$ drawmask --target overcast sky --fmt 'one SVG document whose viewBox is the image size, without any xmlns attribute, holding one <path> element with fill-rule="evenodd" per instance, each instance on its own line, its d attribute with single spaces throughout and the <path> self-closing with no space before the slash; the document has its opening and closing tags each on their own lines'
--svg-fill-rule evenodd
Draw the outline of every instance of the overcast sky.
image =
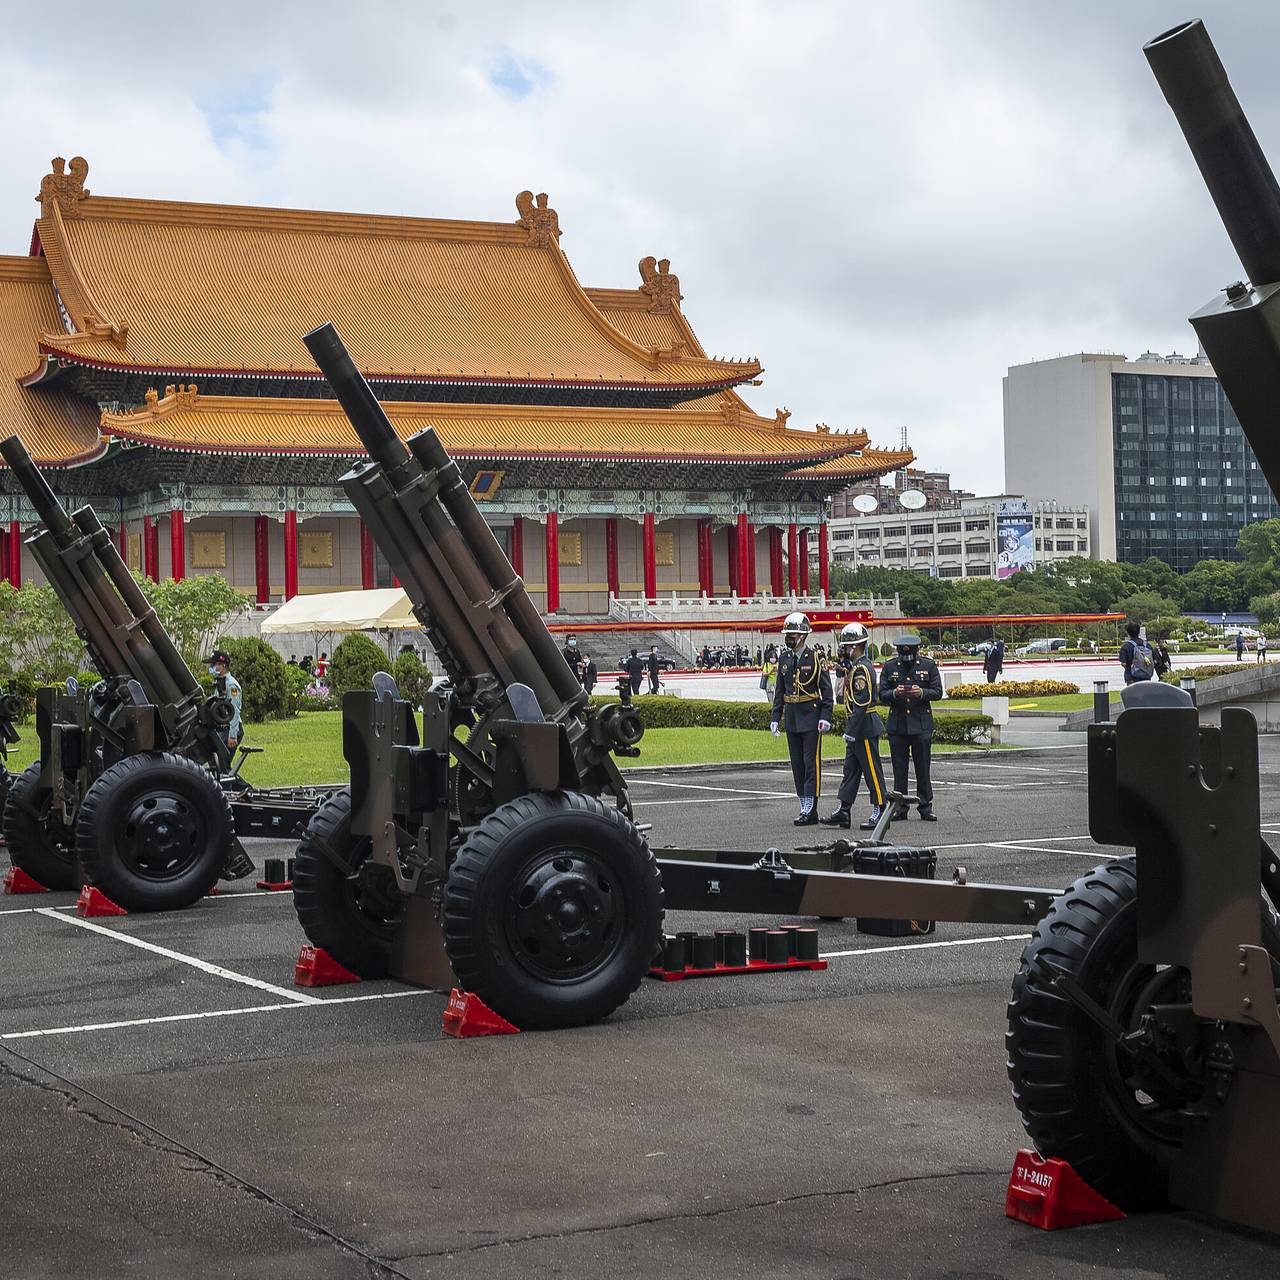
<svg viewBox="0 0 1280 1280">
<path fill-rule="evenodd" d="M 4 1 L 6 39 L 0 53 L 0 251 L 26 253 L 39 180 L 53 154 L 87 156 L 93 193 L 498 220 L 515 219 L 514 193 L 547 190 L 564 232 L 562 243 L 584 285 L 635 287 L 642 255 L 668 256 L 685 292 L 684 309 L 711 353 L 761 357 L 766 385 L 748 394 L 757 409 L 792 408 L 792 424 L 867 428 L 876 443 L 892 444 L 904 425 L 920 461 L 983 493 L 1002 487 L 1001 377 L 1009 364 L 1076 351 L 1195 350 L 1186 317 L 1240 270 L 1140 48 L 1143 41 L 1190 16 L 1204 16 L 1262 144 L 1280 165 L 1280 87 L 1274 79 L 1280 4 L 1206 1 L 1195 12 L 1170 3 L 1013 0 L 897 0 L 886 3 L 499 3 L 153 2 L 61 3 L 39 22 L 30 5 Z"/>
</svg>

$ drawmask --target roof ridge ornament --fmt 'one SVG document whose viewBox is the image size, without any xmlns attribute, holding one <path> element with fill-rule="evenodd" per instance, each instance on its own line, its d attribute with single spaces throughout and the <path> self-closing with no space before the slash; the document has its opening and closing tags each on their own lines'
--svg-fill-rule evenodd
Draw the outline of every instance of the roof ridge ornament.
<svg viewBox="0 0 1280 1280">
<path fill-rule="evenodd" d="M 548 193 L 539 193 L 535 196 L 532 191 L 526 190 L 517 194 L 515 201 L 520 216 L 516 222 L 530 233 L 526 242 L 529 247 L 557 248 L 561 231 L 556 211 L 548 206 Z"/>
<path fill-rule="evenodd" d="M 50 205 L 56 204 L 65 215 L 74 216 L 79 214 L 81 201 L 91 193 L 84 185 L 89 168 L 87 160 L 81 156 L 72 157 L 68 171 L 66 158 L 59 156 L 51 160 L 51 172 L 42 177 L 39 194 L 35 198 L 47 210 Z"/>
<path fill-rule="evenodd" d="M 639 291 L 648 297 L 648 310 L 653 313 L 668 313 L 676 309 L 682 298 L 678 276 L 670 272 L 670 260 L 665 258 L 659 260 L 651 255 L 640 260 L 638 265 L 642 281 Z"/>
<path fill-rule="evenodd" d="M 733 395 L 725 394 L 721 400 L 721 415 L 726 425 L 736 428 L 742 426 L 742 402 Z"/>
<path fill-rule="evenodd" d="M 775 409 L 775 430 L 785 430 L 787 427 L 787 422 L 791 415 L 791 411 L 786 407 Z M 830 428 L 825 428 L 828 432 Z M 820 425 L 819 430 L 823 429 Z"/>
<path fill-rule="evenodd" d="M 155 388 L 148 388 L 144 394 L 144 404 L 132 413 L 152 418 L 156 418 L 178 409 L 189 408 L 195 403 L 198 392 L 198 384 L 170 384 L 165 387 L 163 398 Z M 126 413 L 116 417 L 128 417 L 134 415 Z"/>
</svg>

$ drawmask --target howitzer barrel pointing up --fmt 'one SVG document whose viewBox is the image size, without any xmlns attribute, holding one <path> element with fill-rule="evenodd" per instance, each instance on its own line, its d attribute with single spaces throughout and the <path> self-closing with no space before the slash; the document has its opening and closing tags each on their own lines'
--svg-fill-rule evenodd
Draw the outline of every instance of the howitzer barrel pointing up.
<svg viewBox="0 0 1280 1280">
<path fill-rule="evenodd" d="M 324 374 L 341 406 L 373 460 L 385 468 L 392 468 L 405 460 L 407 452 L 369 385 L 360 373 L 333 325 L 325 323 L 304 336 L 303 340 L 318 367 Z"/>
<path fill-rule="evenodd" d="M 1242 110 L 1204 24 L 1198 18 L 1167 31 L 1144 45 L 1144 53 L 1180 126 L 1247 275 L 1255 285 L 1280 281 L 1280 187 Z"/>
<path fill-rule="evenodd" d="M 0 453 L 34 507 L 42 523 L 56 534 L 64 533 L 71 529 L 71 521 L 18 436 L 12 435 L 0 442 Z"/>
</svg>

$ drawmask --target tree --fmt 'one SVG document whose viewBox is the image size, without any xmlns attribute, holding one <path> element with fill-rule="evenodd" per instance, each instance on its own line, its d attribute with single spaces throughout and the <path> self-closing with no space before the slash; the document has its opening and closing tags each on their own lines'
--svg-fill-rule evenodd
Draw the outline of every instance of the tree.
<svg viewBox="0 0 1280 1280">
<path fill-rule="evenodd" d="M 1241 530 L 1237 542 L 1237 550 L 1242 560 L 1248 564 L 1264 564 L 1274 568 L 1280 560 L 1280 519 L 1271 519 L 1246 524 Z"/>
<path fill-rule="evenodd" d="M 1251 598 L 1249 604 L 1249 610 L 1257 616 L 1260 624 L 1264 626 L 1274 626 L 1280 623 L 1280 592 L 1274 592 L 1269 594 Z"/>
<path fill-rule="evenodd" d="M 1176 619 L 1179 615 L 1179 609 L 1176 601 L 1153 590 L 1138 590 L 1120 598 L 1115 605 L 1115 611 L 1124 613 L 1130 620 L 1151 625 L 1153 619 Z"/>
<path fill-rule="evenodd" d="M 1242 566 L 1222 560 L 1201 560 L 1180 579 L 1181 603 L 1183 611 L 1206 612 L 1229 612 L 1243 608 L 1247 600 L 1242 588 Z"/>
<path fill-rule="evenodd" d="M 27 583 L 18 589 L 6 582 L 0 584 L 0 675 L 11 681 L 21 671 L 25 671 L 37 686 L 54 682 L 76 673 L 86 666 L 85 649 L 67 612 L 50 586 Z"/>
<path fill-rule="evenodd" d="M 248 611 L 251 606 L 250 596 L 235 589 L 220 575 L 207 574 L 176 581 L 154 583 L 140 578 L 141 588 L 188 665 L 198 669 L 207 656 L 214 639 L 231 619 Z"/>
<path fill-rule="evenodd" d="M 348 691 L 371 689 L 375 673 L 389 669 L 391 662 L 378 644 L 362 633 L 354 632 L 346 637 L 334 650 L 328 671 L 328 682 L 333 695 L 339 698 Z"/>
<path fill-rule="evenodd" d="M 279 719 L 289 715 L 289 695 L 283 659 L 269 644 L 257 637 L 236 638 L 222 637 L 216 646 L 228 653 L 231 672 L 242 687 L 242 718 L 248 722 L 260 722 L 267 719 Z"/>
</svg>

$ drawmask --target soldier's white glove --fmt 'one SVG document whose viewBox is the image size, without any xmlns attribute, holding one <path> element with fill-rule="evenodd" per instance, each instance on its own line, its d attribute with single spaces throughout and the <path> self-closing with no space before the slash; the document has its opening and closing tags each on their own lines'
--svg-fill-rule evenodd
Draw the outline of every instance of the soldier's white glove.
<svg viewBox="0 0 1280 1280">
<path fill-rule="evenodd" d="M 779 736 L 779 724 L 776 720 L 770 723 L 770 731 L 772 735 L 776 737 Z"/>
<path fill-rule="evenodd" d="M 831 729 L 831 723 L 827 720 L 819 720 L 818 725 L 818 729 L 820 733 L 825 733 Z"/>
</svg>

